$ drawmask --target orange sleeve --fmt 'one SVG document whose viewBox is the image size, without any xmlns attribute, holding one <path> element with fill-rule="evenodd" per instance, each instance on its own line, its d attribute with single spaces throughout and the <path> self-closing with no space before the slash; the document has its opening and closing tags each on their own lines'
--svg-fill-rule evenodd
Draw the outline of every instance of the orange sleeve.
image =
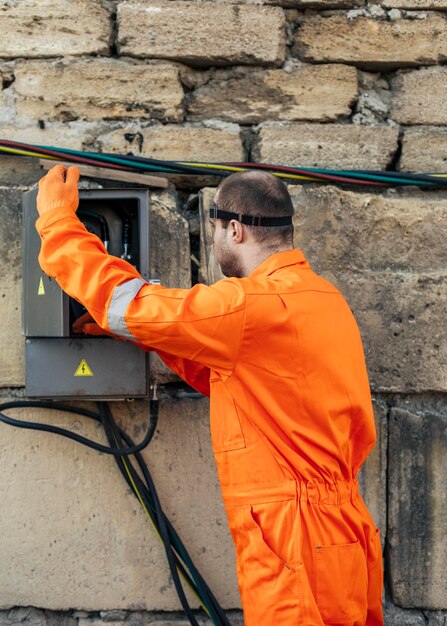
<svg viewBox="0 0 447 626">
<path fill-rule="evenodd" d="M 156 352 L 167 366 L 185 381 L 189 385 L 205 396 L 210 397 L 210 385 L 209 381 L 210 377 L 210 369 L 194 361 L 179 358 L 165 352 L 157 350 Z"/>
<path fill-rule="evenodd" d="M 107 253 L 99 238 L 88 232 L 72 211 L 67 209 L 55 209 L 47 212 L 37 220 L 36 227 L 42 240 L 39 262 L 44 272 L 54 278 L 65 292 L 82 303 L 101 327 L 110 332 L 138 341 L 147 347 L 177 357 L 177 367 L 181 359 L 195 362 L 206 368 L 214 370 L 225 376 L 231 375 L 235 365 L 241 339 L 245 307 L 245 293 L 238 280 L 228 279 L 211 286 L 196 285 L 191 289 L 172 289 L 146 283 L 136 269 L 125 261 Z M 129 284 L 138 289 L 126 305 L 118 322 L 112 314 L 112 309 L 116 308 L 117 294 Z M 192 375 L 203 381 L 204 371 Z M 185 371 L 192 368 L 189 364 L 183 364 Z"/>
</svg>

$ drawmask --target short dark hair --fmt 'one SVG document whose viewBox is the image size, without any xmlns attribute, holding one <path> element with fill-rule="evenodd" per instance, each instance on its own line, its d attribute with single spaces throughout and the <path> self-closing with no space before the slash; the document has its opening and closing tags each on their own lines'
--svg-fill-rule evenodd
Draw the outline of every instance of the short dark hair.
<svg viewBox="0 0 447 626">
<path fill-rule="evenodd" d="M 246 215 L 253 215 L 265 217 L 278 217 L 294 215 L 294 208 L 286 185 L 277 177 L 267 172 L 256 170 L 249 170 L 230 175 L 221 182 L 218 188 L 218 197 L 217 204 L 219 209 Z M 277 227 L 246 226 L 253 234 L 256 241 L 273 247 L 285 243 L 293 243 L 293 225 Z M 222 220 L 225 229 L 228 225 L 228 221 Z"/>
</svg>

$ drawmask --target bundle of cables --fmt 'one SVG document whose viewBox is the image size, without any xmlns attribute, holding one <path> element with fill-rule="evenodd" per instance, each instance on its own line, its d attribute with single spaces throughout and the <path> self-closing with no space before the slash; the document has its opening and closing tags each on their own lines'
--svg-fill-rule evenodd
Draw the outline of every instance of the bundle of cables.
<svg viewBox="0 0 447 626">
<path fill-rule="evenodd" d="M 311 182 L 386 187 L 414 185 L 424 188 L 447 188 L 447 174 L 425 174 L 368 170 L 333 170 L 318 168 L 303 168 L 261 163 L 247 162 L 240 163 L 232 162 L 213 163 L 159 160 L 129 155 L 121 155 L 105 153 L 86 152 L 53 147 L 28 144 L 5 140 L 0 140 L 0 154 L 55 160 L 125 171 L 203 176 L 208 175 L 224 177 L 232 173 L 252 169 L 264 170 L 289 182 Z"/>
<path fill-rule="evenodd" d="M 179 598 L 186 615 L 193 626 L 200 626 L 192 610 L 184 591 L 181 579 L 188 585 L 206 613 L 216 626 L 231 626 L 222 608 L 194 564 L 183 543 L 162 509 L 158 495 L 148 468 L 140 451 L 149 444 L 155 432 L 158 416 L 158 401 L 156 397 L 150 401 L 150 424 L 146 435 L 141 443 L 135 445 L 129 436 L 115 423 L 109 405 L 105 402 L 97 402 L 98 412 L 54 402 L 22 400 L 0 403 L 0 421 L 12 426 L 54 433 L 64 436 L 103 453 L 114 455 L 115 460 L 128 485 L 139 501 L 164 546 L 172 578 Z M 87 438 L 62 428 L 46 424 L 15 419 L 4 414 L 3 411 L 22 407 L 31 408 L 52 409 L 81 415 L 101 422 L 110 446 L 102 445 Z"/>
</svg>

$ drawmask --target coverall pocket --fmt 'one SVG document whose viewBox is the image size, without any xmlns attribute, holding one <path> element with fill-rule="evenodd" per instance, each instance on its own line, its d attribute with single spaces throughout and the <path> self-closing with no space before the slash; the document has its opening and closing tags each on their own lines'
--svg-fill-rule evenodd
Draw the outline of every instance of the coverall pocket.
<svg viewBox="0 0 447 626">
<path fill-rule="evenodd" d="M 361 619 L 366 616 L 368 604 L 367 596 L 368 588 L 368 576 L 366 559 L 360 543 L 356 542 L 347 544 L 327 546 L 319 546 L 315 548 L 316 562 L 316 601 L 321 615 L 325 623 L 331 624 L 346 623 L 354 624 L 357 619 Z"/>
<path fill-rule="evenodd" d="M 211 392 L 210 397 L 211 401 L 210 420 L 210 426 L 213 450 L 216 453 L 223 452 L 245 448 L 246 444 L 238 412 L 234 400 L 225 383 L 219 378 L 210 378 Z"/>
<path fill-rule="evenodd" d="M 296 511 L 296 501 L 283 501 L 279 502 L 240 506 L 238 514 L 240 525 L 234 534 L 236 541 L 237 557 L 240 565 L 238 573 L 239 584 L 246 626 L 282 626 L 305 623 L 307 614 L 306 591 L 306 576 L 303 564 L 293 557 L 298 542 L 292 524 L 286 523 L 293 520 L 293 515 Z"/>
</svg>

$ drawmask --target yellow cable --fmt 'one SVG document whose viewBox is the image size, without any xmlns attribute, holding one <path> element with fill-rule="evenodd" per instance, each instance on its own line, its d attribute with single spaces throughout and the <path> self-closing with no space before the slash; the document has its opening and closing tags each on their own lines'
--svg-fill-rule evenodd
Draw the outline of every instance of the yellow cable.
<svg viewBox="0 0 447 626">
<path fill-rule="evenodd" d="M 197 162 L 185 162 L 177 161 L 181 165 L 188 165 L 195 167 L 235 172 L 241 172 L 251 168 L 246 168 L 235 166 L 212 164 Z M 18 155 L 58 161 L 62 160 L 63 156 L 58 157 L 37 153 L 30 151 L 0 146 L 0 151 L 14 155 Z M 314 182 L 321 182 L 320 178 L 307 175 L 299 175 L 272 171 L 271 173 L 277 177 L 281 178 Z M 447 174 L 441 174 L 433 173 L 428 175 L 430 176 L 438 178 L 447 178 Z"/>
<path fill-rule="evenodd" d="M 201 163 L 187 162 L 176 162 L 182 165 L 189 165 L 195 167 L 204 167 L 207 169 L 216 169 L 226 171 L 240 172 L 245 171 L 249 168 L 238 167 L 236 166 L 231 166 L 212 164 Z M 319 181 L 320 179 L 314 177 L 302 175 L 288 174 L 286 173 L 270 172 L 274 175 L 281 178 L 286 178 L 291 179 L 311 181 Z"/>
<path fill-rule="evenodd" d="M 137 488 L 132 476 L 130 472 L 125 458 L 121 457 L 126 470 L 127 474 L 140 503 L 148 518 L 160 540 L 163 544 L 163 541 L 159 532 L 151 517 L 149 512 Z M 202 600 L 190 584 L 188 580 L 180 569 L 176 567 L 177 570 L 192 592 L 196 597 L 202 607 L 208 616 L 211 617 L 207 609 Z M 119 445 L 114 434 L 115 442 L 117 446 Z"/>
<path fill-rule="evenodd" d="M 25 150 L 22 150 L 5 147 L 0 147 L 0 151 L 16 155 L 43 158 L 41 159 L 62 160 L 57 157 L 40 154 Z"/>
</svg>

